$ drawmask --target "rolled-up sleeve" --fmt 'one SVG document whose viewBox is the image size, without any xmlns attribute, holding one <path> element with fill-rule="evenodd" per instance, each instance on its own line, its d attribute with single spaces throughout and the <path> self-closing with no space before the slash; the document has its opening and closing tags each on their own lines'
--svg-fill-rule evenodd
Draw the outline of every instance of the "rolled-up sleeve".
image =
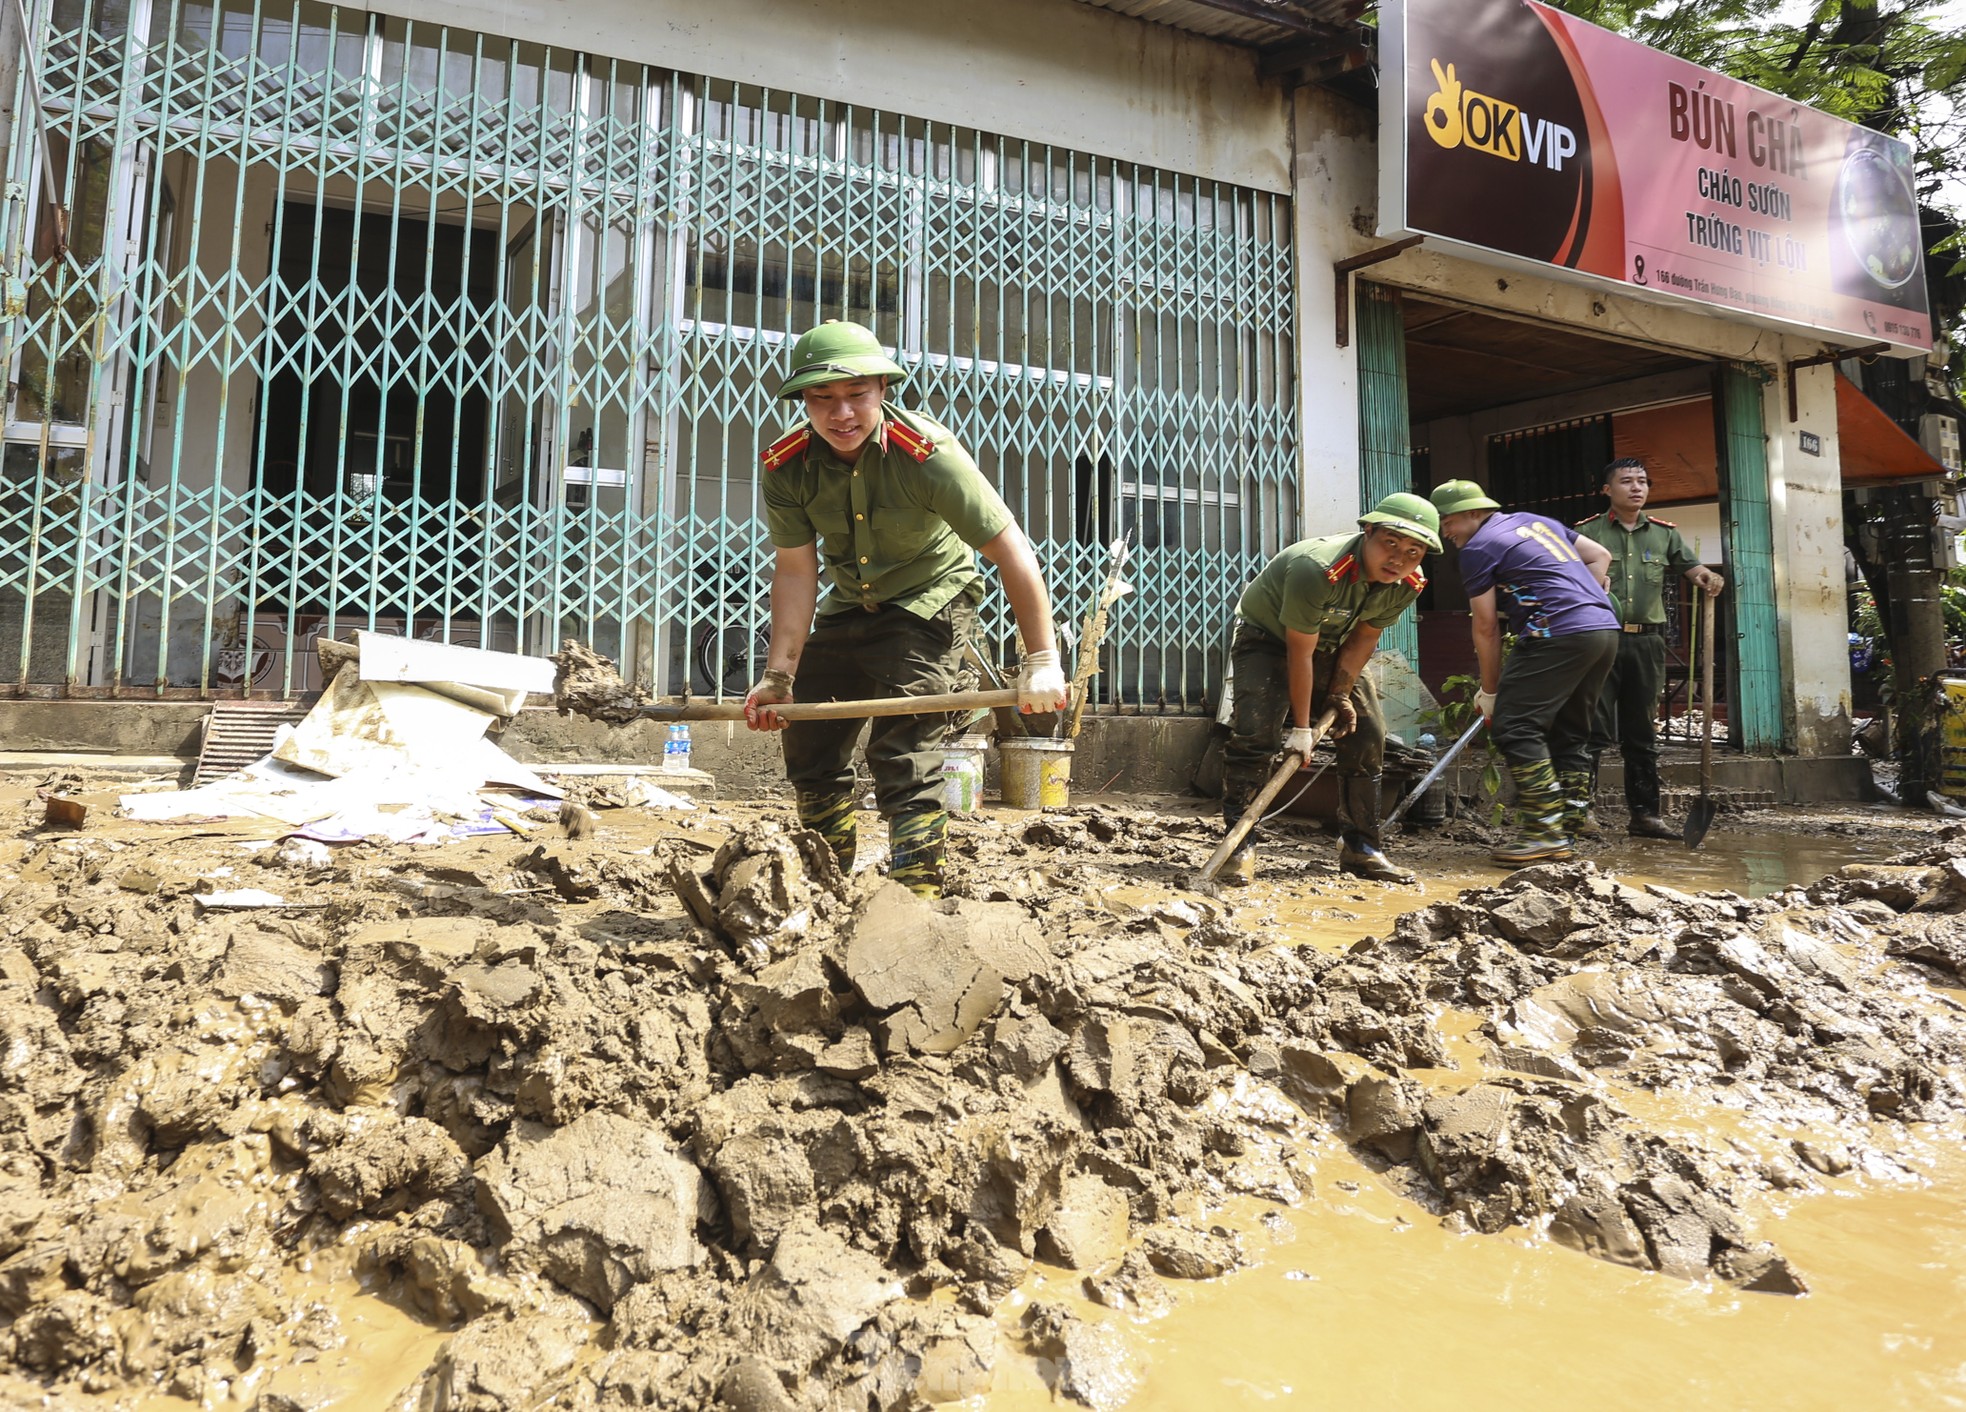
<svg viewBox="0 0 1966 1412">
<path fill-rule="evenodd" d="M 978 548 L 995 538 L 1014 522 L 1014 517 L 999 494 L 964 451 L 953 445 L 943 445 L 921 466 L 919 482 L 924 490 L 924 506 L 943 520 L 970 548 Z"/>
</svg>

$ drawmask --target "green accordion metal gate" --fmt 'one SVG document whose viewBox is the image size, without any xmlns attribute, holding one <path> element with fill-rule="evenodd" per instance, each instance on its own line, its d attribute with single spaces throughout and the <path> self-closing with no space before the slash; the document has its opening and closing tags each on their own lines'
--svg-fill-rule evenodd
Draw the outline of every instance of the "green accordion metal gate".
<svg viewBox="0 0 1966 1412">
<path fill-rule="evenodd" d="M 360 626 L 536 653 L 581 635 L 666 691 L 740 689 L 767 617 L 756 455 L 788 422 L 771 395 L 796 332 L 828 316 L 866 321 L 914 374 L 902 398 L 950 424 L 993 477 L 1037 545 L 1062 619 L 1082 613 L 1116 534 L 1133 534 L 1135 586 L 1108 644 L 1106 699 L 1173 711 L 1202 707 L 1235 593 L 1298 525 L 1291 223 L 1287 198 L 949 125 L 328 5 L 220 0 L 42 0 L 30 25 L 0 247 L 15 291 L 4 326 L 12 386 L 0 483 L 0 690 L 122 695 L 284 693 L 314 686 L 311 638 Z M 991 633 L 1006 632 L 1000 596 L 985 609 Z M 51 209 L 70 208 L 65 247 Z"/>
</svg>

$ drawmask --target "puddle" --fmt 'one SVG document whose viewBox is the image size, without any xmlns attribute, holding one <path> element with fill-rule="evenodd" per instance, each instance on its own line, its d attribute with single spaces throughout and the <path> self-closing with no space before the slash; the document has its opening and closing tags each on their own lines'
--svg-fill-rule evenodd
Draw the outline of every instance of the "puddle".
<svg viewBox="0 0 1966 1412">
<path fill-rule="evenodd" d="M 1885 860 L 1915 840 L 1910 838 L 1846 837 L 1809 831 L 1771 816 L 1763 828 L 1716 828 L 1696 851 L 1665 841 L 1633 841 L 1616 834 L 1576 855 L 1633 887 L 1656 883 L 1685 892 L 1730 891 L 1753 899 L 1794 884 L 1811 882 L 1850 863 Z M 1434 902 L 1450 900 L 1465 889 L 1493 887 L 1510 875 L 1508 870 L 1488 862 L 1484 846 L 1436 839 L 1423 834 L 1412 840 L 1395 840 L 1389 849 L 1396 861 L 1416 872 L 1419 881 L 1411 887 L 1343 886 L 1347 879 L 1325 879 L 1314 899 L 1303 900 L 1306 880 L 1287 875 L 1226 896 L 1239 923 L 1273 929 L 1291 944 L 1340 951 L 1364 935 L 1383 932 L 1401 914 Z M 1280 860 L 1335 858 L 1335 840 L 1301 835 L 1270 846 L 1269 854 Z"/>
<path fill-rule="evenodd" d="M 1661 1407 L 1825 1409 L 1894 1412 L 1966 1406 L 1966 1345 L 1958 1326 L 1966 1295 L 1966 1153 L 1956 1130 L 1922 1184 L 1900 1187 L 1850 1183 L 1760 1217 L 1812 1280 L 1812 1295 L 1791 1300 L 1710 1288 L 1632 1271 L 1523 1238 L 1452 1235 L 1394 1193 L 1337 1145 L 1319 1145 L 1317 1197 L 1287 1215 L 1291 1232 L 1279 1240 L 1248 1239 L 1259 1265 L 1212 1283 L 1183 1286 L 1174 1312 L 1137 1328 L 1141 1383 L 1129 1409 L 1390 1408 L 1405 1412 L 1520 1412 L 1524 1408 L 1590 1407 L 1596 1412 L 1654 1412 Z M 1051 1406 L 1043 1391 L 1022 1385 L 983 1400 L 990 1412 Z M 1258 1231 L 1258 1206 L 1226 1212 L 1234 1223 Z M 1071 1277 L 1053 1271 L 1039 1295 L 1055 1299 Z"/>
<path fill-rule="evenodd" d="M 1314 1142 L 1315 1194 L 1293 1209 L 1238 1198 L 1214 1218 L 1240 1231 L 1253 1266 L 1215 1281 L 1180 1284 L 1171 1314 L 1129 1322 L 1139 1383 L 1127 1409 L 1392 1408 L 1404 1412 L 1520 1412 L 1521 1408 L 1590 1407 L 1596 1412 L 1650 1412 L 1669 1406 L 1895 1412 L 1966 1406 L 1966 1128 L 1957 1123 L 1897 1143 L 1879 1175 L 1830 1178 L 1816 1192 L 1764 1195 L 1743 1209 L 1761 1236 L 1776 1240 L 1810 1284 L 1806 1298 L 1783 1298 L 1664 1277 L 1591 1259 L 1518 1230 L 1487 1236 L 1453 1233 L 1329 1136 Z M 1792 827 L 1714 832 L 1699 851 L 1617 838 L 1582 855 L 1623 882 L 1758 896 L 1899 850 L 1907 838 L 1843 837 Z M 1502 880 L 1475 845 L 1428 840 L 1395 852 L 1423 878 L 1417 887 L 1331 889 L 1285 876 L 1230 896 L 1238 922 L 1320 950 L 1341 950 L 1414 908 Z M 1616 1102 L 1648 1125 L 1712 1152 L 1769 1155 L 1808 1135 L 1735 1112 L 1726 1090 L 1685 1093 L 1613 1086 Z M 1455 1070 L 1408 1070 L 1412 1078 L 1457 1088 L 1483 1077 L 1479 1015 L 1450 1009 L 1437 1020 Z M 996 1412 L 1055 1406 L 1034 1369 L 1011 1367 L 982 1406 Z M 1022 1291 L 1028 1299 L 1063 1302 L 1093 1321 L 1114 1316 L 1082 1299 L 1077 1275 L 1040 1268 Z M 1284 847 L 1318 858 L 1327 841 L 1297 838 Z"/>
</svg>

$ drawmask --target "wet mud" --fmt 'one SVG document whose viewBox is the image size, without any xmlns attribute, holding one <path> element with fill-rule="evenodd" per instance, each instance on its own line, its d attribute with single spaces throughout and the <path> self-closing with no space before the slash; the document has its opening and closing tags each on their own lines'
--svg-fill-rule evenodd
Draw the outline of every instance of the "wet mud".
<svg viewBox="0 0 1966 1412">
<path fill-rule="evenodd" d="M 625 681 L 618 672 L 615 662 L 577 639 L 564 639 L 561 650 L 551 658 L 555 667 L 554 704 L 560 715 L 575 714 L 611 724 L 628 724 L 642 718 L 642 708 L 650 702 L 648 694 Z"/>
<path fill-rule="evenodd" d="M 1851 864 L 1756 897 L 1625 880 L 1596 859 L 1487 877 L 1470 889 L 1365 887 L 1334 874 L 1322 841 L 1272 843 L 1262 886 L 1220 902 L 1180 890 L 1215 844 L 1218 826 L 1192 808 L 1115 804 L 957 820 L 948 901 L 927 904 L 868 869 L 846 877 L 782 807 L 728 804 L 677 816 L 605 809 L 592 836 L 570 840 L 542 813 L 532 835 L 441 847 L 288 848 L 250 829 L 46 831 L 28 798 L 14 808 L 0 920 L 0 1401 L 263 1408 L 915 1408 L 1017 1386 L 1099 1409 L 1141 1396 L 1135 1324 L 1256 1259 L 1261 1232 L 1221 1217 L 1236 1202 L 1283 1220 L 1367 1173 L 1409 1223 L 1580 1252 L 1640 1277 L 1779 1301 L 1810 1289 L 1811 1264 L 1761 1219 L 1771 1197 L 1804 1202 L 1847 1173 L 1908 1171 L 1906 1151 L 1960 1119 L 1966 832 L 1850 838 Z M 357 1348 L 378 1307 L 397 1311 L 387 1388 Z M 248 884 L 286 899 L 280 911 L 210 911 L 198 894 Z M 1450 837 L 1401 850 L 1426 873 L 1467 864 L 1470 844 Z M 1727 1142 L 1682 1120 L 1688 1098 L 1727 1114 Z"/>
</svg>

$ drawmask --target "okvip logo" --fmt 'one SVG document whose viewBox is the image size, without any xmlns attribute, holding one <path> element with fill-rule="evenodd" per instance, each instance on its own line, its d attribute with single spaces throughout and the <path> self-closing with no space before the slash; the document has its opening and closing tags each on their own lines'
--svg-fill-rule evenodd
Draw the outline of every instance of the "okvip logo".
<svg viewBox="0 0 1966 1412">
<path fill-rule="evenodd" d="M 1460 81 L 1454 63 L 1443 64 L 1436 57 L 1429 62 L 1437 87 L 1425 104 L 1424 127 L 1436 145 L 1449 150 L 1464 147 L 1512 162 L 1528 161 L 1558 173 L 1577 151 L 1577 136 L 1571 127 L 1546 118 L 1534 117 L 1506 100 L 1474 91 Z"/>
</svg>

